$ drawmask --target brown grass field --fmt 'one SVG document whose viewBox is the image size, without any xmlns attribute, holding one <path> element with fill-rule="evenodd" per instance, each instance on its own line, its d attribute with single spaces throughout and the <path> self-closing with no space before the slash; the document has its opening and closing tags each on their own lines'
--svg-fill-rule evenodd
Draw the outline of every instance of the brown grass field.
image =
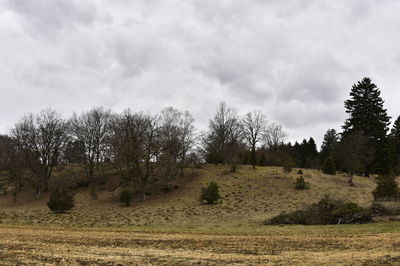
<svg viewBox="0 0 400 266">
<path fill-rule="evenodd" d="M 48 265 L 56 264 L 63 265 L 203 265 L 322 265 L 400 265 L 400 234 L 398 224 L 388 224 L 384 227 L 390 232 L 385 232 L 362 226 L 363 231 L 351 226 L 339 226 L 338 230 L 332 227 L 323 228 L 319 227 L 313 228 L 296 227 L 283 229 L 274 227 L 265 230 L 263 234 L 219 234 L 138 232 L 119 230 L 93 229 L 89 230 L 77 229 L 22 227 L 0 227 L 0 260 L 2 265 L 31 265 L 35 264 Z"/>
<path fill-rule="evenodd" d="M 135 201 L 131 207 L 124 207 L 117 201 L 117 192 L 110 192 L 106 185 L 99 188 L 97 200 L 91 200 L 88 191 L 82 190 L 76 196 L 76 206 L 72 211 L 60 215 L 52 214 L 46 206 L 48 194 L 36 201 L 32 191 L 27 191 L 19 195 L 18 201 L 14 202 L 11 195 L 0 195 L 0 265 L 60 264 L 65 265 L 194 265 L 222 265 L 226 264 L 249 265 L 265 264 L 284 265 L 400 265 L 400 223 L 396 217 L 377 223 L 361 225 L 309 226 L 264 226 L 263 221 L 285 211 L 294 210 L 318 200 L 327 194 L 356 202 L 367 207 L 372 201 L 371 191 L 376 187 L 373 178 L 354 177 L 355 187 L 348 187 L 344 175 L 328 176 L 314 170 L 305 170 L 304 177 L 310 184 L 310 190 L 298 191 L 293 189 L 297 173 L 283 175 L 281 168 L 260 167 L 254 171 L 246 166 L 242 166 L 237 173 L 228 173 L 220 166 L 208 165 L 194 174 L 189 173 L 182 179 L 177 181 L 179 188 L 167 193 L 152 193 L 145 202 Z M 223 199 L 221 204 L 205 205 L 199 202 L 198 197 L 201 187 L 213 180 L 218 181 Z M 111 177 L 116 174 L 110 169 L 103 172 Z"/>
</svg>

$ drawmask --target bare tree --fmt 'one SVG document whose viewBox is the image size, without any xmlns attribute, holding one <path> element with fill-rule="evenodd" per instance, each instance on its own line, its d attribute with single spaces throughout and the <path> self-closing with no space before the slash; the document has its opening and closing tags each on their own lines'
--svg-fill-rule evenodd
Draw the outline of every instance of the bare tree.
<svg viewBox="0 0 400 266">
<path fill-rule="evenodd" d="M 228 143 L 234 144 L 233 139 L 236 139 L 236 144 L 239 145 L 241 141 L 242 136 L 242 132 L 240 126 L 240 121 L 237 115 L 235 110 L 227 107 L 225 103 L 221 103 L 218 107 L 217 112 L 214 116 L 209 122 L 209 129 L 207 133 L 203 136 L 203 145 L 205 152 L 206 161 L 213 163 L 221 163 L 226 162 L 227 153 L 227 149 Z M 228 157 L 232 157 L 230 153 Z"/>
<path fill-rule="evenodd" d="M 156 171 L 159 165 L 157 162 L 160 154 L 160 142 L 159 138 L 160 130 L 160 117 L 157 115 L 154 116 L 150 115 L 146 115 L 145 119 L 146 129 L 144 136 L 144 142 L 143 159 L 142 159 L 144 167 L 140 172 L 141 182 L 141 191 L 142 193 L 141 198 L 144 202 L 146 195 L 146 190 L 149 183 L 156 175 Z"/>
<path fill-rule="evenodd" d="M 193 124 L 194 120 L 191 114 L 187 111 L 185 111 L 181 120 L 180 125 L 181 123 L 180 145 L 180 171 L 181 176 L 183 175 L 183 171 L 186 164 L 187 158 L 189 153 L 195 145 L 196 141 L 195 129 Z"/>
<path fill-rule="evenodd" d="M 54 167 L 58 164 L 60 156 L 68 140 L 68 124 L 56 111 L 49 109 L 41 111 L 38 115 L 29 114 L 29 115 L 23 117 L 21 121 L 16 124 L 11 134 L 14 139 L 25 153 L 28 165 L 30 169 L 35 175 L 35 187 L 37 197 L 40 197 L 42 190 L 48 190 L 49 183 Z"/>
<path fill-rule="evenodd" d="M 110 111 L 106 111 L 100 107 L 96 107 L 78 116 L 75 112 L 73 115 L 70 122 L 71 126 L 71 134 L 75 141 L 79 142 L 81 146 L 83 164 L 85 169 L 86 177 L 88 178 L 91 188 L 92 197 L 96 198 L 94 174 L 94 169 L 99 166 L 100 161 L 102 160 L 107 148 L 107 141 L 109 130 L 109 124 L 111 115 Z"/>
<path fill-rule="evenodd" d="M 140 184 L 139 173 L 143 156 L 144 156 L 144 144 L 147 127 L 147 117 L 141 113 L 133 113 L 129 110 L 125 110 L 122 115 L 113 115 L 110 127 L 109 148 L 111 160 L 116 170 L 118 171 L 125 183 L 132 181 L 136 184 Z"/>
<path fill-rule="evenodd" d="M 358 171 L 360 171 L 362 167 L 362 163 L 367 155 L 367 148 L 368 139 L 364 136 L 362 132 L 356 131 L 352 133 L 343 137 L 343 138 L 339 144 L 339 156 L 341 163 L 345 168 L 349 175 L 348 183 L 350 186 L 354 186 L 353 179 L 354 174 Z"/>
<path fill-rule="evenodd" d="M 242 121 L 244 131 L 244 135 L 247 142 L 251 149 L 251 161 L 254 170 L 256 167 L 256 149 L 257 145 L 261 140 L 265 131 L 266 121 L 265 116 L 259 111 L 254 111 L 246 114 Z"/>
<path fill-rule="evenodd" d="M 265 145 L 271 150 L 274 151 L 278 148 L 278 146 L 282 144 L 286 139 L 287 138 L 287 134 L 283 129 L 282 125 L 276 123 L 272 123 L 267 126 L 263 137 Z"/>
<path fill-rule="evenodd" d="M 13 193 L 14 199 L 16 202 L 18 193 L 21 191 L 21 187 L 24 169 L 26 168 L 24 152 L 21 143 L 17 140 L 5 135 L 0 135 L 0 170 L 4 170 L 8 172 L 9 179 L 14 185 L 14 191 Z"/>
<path fill-rule="evenodd" d="M 181 149 L 181 143 L 180 139 L 182 134 L 181 121 L 182 113 L 176 109 L 171 107 L 169 107 L 162 110 L 161 115 L 160 128 L 159 132 L 160 142 L 160 152 L 159 163 L 162 163 L 164 171 L 164 176 L 169 180 L 176 176 L 179 169 L 179 164 L 178 159 L 180 155 Z"/>
</svg>

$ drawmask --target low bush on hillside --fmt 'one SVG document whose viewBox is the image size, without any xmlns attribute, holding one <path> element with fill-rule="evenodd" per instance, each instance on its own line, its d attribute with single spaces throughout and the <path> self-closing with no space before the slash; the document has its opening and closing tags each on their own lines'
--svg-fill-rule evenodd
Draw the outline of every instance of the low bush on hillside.
<svg viewBox="0 0 400 266">
<path fill-rule="evenodd" d="M 297 174 L 302 175 L 304 174 L 302 169 L 299 169 L 297 172 Z"/>
<path fill-rule="evenodd" d="M 287 213 L 284 212 L 268 221 L 266 221 L 266 224 L 274 225 L 279 224 L 291 224 L 314 225 L 339 224 L 367 223 L 372 222 L 372 215 L 368 210 L 363 208 L 352 202 L 346 202 L 341 200 L 333 199 L 328 196 L 326 196 L 317 203 L 308 206 L 302 210 L 298 210 L 293 212 Z"/>
<path fill-rule="evenodd" d="M 132 191 L 128 189 L 125 189 L 121 191 L 119 197 L 120 202 L 125 204 L 126 206 L 130 206 L 131 202 L 132 202 L 133 196 L 134 193 Z"/>
<path fill-rule="evenodd" d="M 373 195 L 375 200 L 395 200 L 400 198 L 400 191 L 397 183 L 395 179 L 394 175 L 389 175 L 385 176 L 379 176 L 377 179 L 377 185 L 376 189 L 372 192 Z"/>
<path fill-rule="evenodd" d="M 47 205 L 52 212 L 57 213 L 63 213 L 73 208 L 74 206 L 74 195 L 72 191 L 68 191 L 61 189 L 54 189 L 51 193 Z"/>
<path fill-rule="evenodd" d="M 200 199 L 202 202 L 206 202 L 208 204 L 214 204 L 218 202 L 221 198 L 221 196 L 219 192 L 219 187 L 216 182 L 212 181 L 207 186 L 202 188 L 201 190 Z"/>
<path fill-rule="evenodd" d="M 327 157 L 324 162 L 322 168 L 322 172 L 326 174 L 333 175 L 337 174 L 336 173 L 336 168 L 334 160 L 332 157 Z"/>
<path fill-rule="evenodd" d="M 309 188 L 309 185 L 307 181 L 306 183 L 303 177 L 303 176 L 298 177 L 300 178 L 296 178 L 295 188 L 294 186 L 294 188 L 298 190 L 304 190 Z"/>
<path fill-rule="evenodd" d="M 368 209 L 372 216 L 373 214 L 374 218 L 376 216 L 384 216 L 397 215 L 399 210 L 393 209 L 386 206 L 380 203 L 378 203 L 374 202 Z"/>
</svg>

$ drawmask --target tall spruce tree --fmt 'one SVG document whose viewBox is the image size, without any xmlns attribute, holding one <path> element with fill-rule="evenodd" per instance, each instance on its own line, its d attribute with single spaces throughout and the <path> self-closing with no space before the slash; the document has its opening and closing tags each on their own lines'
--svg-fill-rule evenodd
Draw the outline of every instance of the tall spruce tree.
<svg viewBox="0 0 400 266">
<path fill-rule="evenodd" d="M 355 132 L 362 132 L 363 135 L 368 138 L 368 156 L 365 156 L 366 159 L 362 162 L 364 171 L 364 174 L 368 176 L 371 172 L 375 173 L 386 174 L 389 170 L 388 160 L 389 154 L 389 148 L 387 140 L 388 127 L 390 124 L 390 118 L 387 113 L 387 110 L 383 108 L 384 102 L 380 96 L 380 89 L 372 82 L 370 78 L 363 78 L 363 80 L 353 85 L 350 94 L 350 99 L 345 101 L 345 109 L 349 116 L 345 121 L 343 127 L 343 136 L 347 136 Z"/>
<path fill-rule="evenodd" d="M 323 142 L 321 146 L 321 150 L 320 155 L 322 163 L 328 157 L 333 156 L 334 150 L 336 147 L 339 141 L 339 136 L 335 129 L 330 129 L 325 133 L 324 137 Z"/>
</svg>

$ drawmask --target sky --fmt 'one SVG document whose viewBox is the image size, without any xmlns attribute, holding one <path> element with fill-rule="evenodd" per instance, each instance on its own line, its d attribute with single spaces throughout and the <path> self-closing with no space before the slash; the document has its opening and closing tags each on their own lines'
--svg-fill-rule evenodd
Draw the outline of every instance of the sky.
<svg viewBox="0 0 400 266">
<path fill-rule="evenodd" d="M 0 132 L 6 133 L 22 115 L 51 107 L 67 117 L 73 113 L 85 111 L 94 106 L 103 106 L 117 112 L 130 108 L 135 111 L 157 112 L 168 106 L 190 111 L 194 117 L 198 128 L 205 130 L 218 105 L 222 100 L 242 114 L 256 109 L 262 111 L 270 121 L 281 123 L 287 132 L 291 141 L 314 137 L 319 145 L 327 129 L 332 128 L 339 130 L 346 116 L 343 103 L 348 97 L 352 85 L 367 75 L 380 89 L 389 115 L 396 119 L 400 114 L 400 0 L 374 0 L 287 0 L 283 1 L 261 0 L 238 1 L 218 0 L 85 0 L 0 0 Z"/>
</svg>

